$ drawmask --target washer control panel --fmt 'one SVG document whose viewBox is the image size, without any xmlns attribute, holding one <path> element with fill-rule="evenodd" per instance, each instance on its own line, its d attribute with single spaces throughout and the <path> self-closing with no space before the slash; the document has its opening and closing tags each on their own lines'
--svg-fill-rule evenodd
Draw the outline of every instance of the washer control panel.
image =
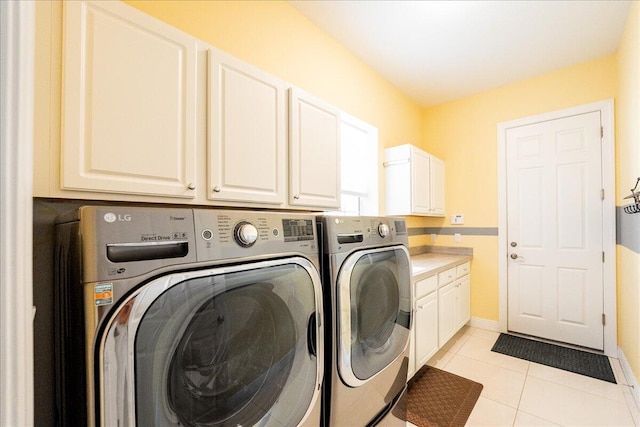
<svg viewBox="0 0 640 427">
<path fill-rule="evenodd" d="M 234 239 L 240 246 L 245 247 L 249 247 L 253 245 L 256 241 L 258 237 L 258 229 L 251 223 L 247 221 L 241 221 L 235 225 L 234 230 Z"/>
<path fill-rule="evenodd" d="M 194 222 L 198 238 L 196 242 L 198 261 L 253 256 L 284 252 L 300 252 L 311 255 L 317 251 L 315 217 L 309 214 L 268 212 L 194 209 Z"/>
<path fill-rule="evenodd" d="M 384 223 L 380 223 L 377 228 L 378 233 L 380 237 L 384 238 L 385 237 L 389 234 L 390 230 L 389 225 Z"/>
</svg>

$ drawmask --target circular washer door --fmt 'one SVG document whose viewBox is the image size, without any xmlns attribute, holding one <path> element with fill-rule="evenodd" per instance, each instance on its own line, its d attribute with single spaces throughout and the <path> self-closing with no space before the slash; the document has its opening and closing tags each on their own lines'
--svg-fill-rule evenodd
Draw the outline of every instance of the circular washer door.
<svg viewBox="0 0 640 427">
<path fill-rule="evenodd" d="M 388 248 L 374 249 L 356 252 L 346 259 L 339 273 L 337 282 L 339 315 L 338 329 L 340 338 L 338 367 L 341 378 L 350 386 L 358 386 L 365 383 L 379 373 L 404 352 L 409 338 L 411 315 L 411 299 L 409 256 L 406 249 L 402 246 Z"/>
<path fill-rule="evenodd" d="M 322 376 L 322 360 L 318 356 L 318 341 L 322 335 L 317 330 L 317 316 L 321 314 L 319 280 L 312 264 L 301 258 L 294 262 L 290 260 L 259 263 L 243 267 L 201 271 L 157 279 L 147 285 L 131 301 L 131 314 L 125 325 L 134 338 L 130 344 L 133 382 L 122 382 L 134 388 L 134 406 L 136 425 L 229 426 L 261 424 L 267 426 L 297 425 L 307 416 L 317 399 L 318 384 Z M 105 386 L 111 382 L 116 388 L 114 397 L 128 395 L 125 389 L 118 390 L 118 378 L 110 382 L 105 371 Z M 124 411 L 116 411 L 114 421 L 132 418 Z M 115 333 L 119 324 L 117 320 L 110 326 Z"/>
</svg>

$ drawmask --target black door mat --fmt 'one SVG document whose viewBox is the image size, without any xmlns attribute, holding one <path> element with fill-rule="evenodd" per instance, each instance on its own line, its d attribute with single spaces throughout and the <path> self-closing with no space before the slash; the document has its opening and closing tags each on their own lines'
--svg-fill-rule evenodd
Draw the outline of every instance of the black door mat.
<svg viewBox="0 0 640 427">
<path fill-rule="evenodd" d="M 601 355 L 524 338 L 507 334 L 501 334 L 492 348 L 492 351 L 529 361 L 572 372 L 616 384 L 614 374 L 607 356 Z"/>
</svg>

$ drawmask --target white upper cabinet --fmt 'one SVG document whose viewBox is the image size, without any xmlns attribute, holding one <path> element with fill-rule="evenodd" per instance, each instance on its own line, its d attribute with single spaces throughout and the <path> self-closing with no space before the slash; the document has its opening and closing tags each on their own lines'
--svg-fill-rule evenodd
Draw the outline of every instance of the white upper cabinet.
<svg viewBox="0 0 640 427">
<path fill-rule="evenodd" d="M 61 163 L 61 189 L 194 198 L 196 171 L 196 82 L 197 40 L 135 9 L 118 2 L 92 1 L 69 1 L 64 3 L 63 102 Z"/>
<path fill-rule="evenodd" d="M 444 216 L 444 162 L 437 158 L 410 144 L 385 149 L 386 201 L 386 215 L 394 215 Z"/>
<path fill-rule="evenodd" d="M 156 201 L 168 197 L 193 203 L 227 206 L 334 210 L 340 207 L 340 114 L 339 110 L 263 71 L 178 30 L 122 2 L 86 0 L 64 2 L 62 138 L 60 152 L 60 187 L 55 189 L 54 195 L 118 199 L 118 192 L 126 200 Z"/>
<path fill-rule="evenodd" d="M 294 206 L 306 206 L 316 208 L 327 208 L 336 209 L 340 207 L 340 111 L 297 88 L 289 88 L 289 157 L 289 203 Z"/>
<path fill-rule="evenodd" d="M 208 138 L 209 174 L 208 199 L 218 201 L 247 202 L 280 206 L 286 202 L 285 182 L 286 176 L 286 99 L 284 82 L 258 69 L 216 49 L 209 49 L 209 133 Z"/>
</svg>

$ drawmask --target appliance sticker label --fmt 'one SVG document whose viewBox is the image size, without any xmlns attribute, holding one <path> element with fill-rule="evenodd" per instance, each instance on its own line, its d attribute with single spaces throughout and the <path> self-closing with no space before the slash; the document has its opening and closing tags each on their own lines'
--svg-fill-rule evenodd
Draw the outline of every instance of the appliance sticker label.
<svg viewBox="0 0 640 427">
<path fill-rule="evenodd" d="M 113 303 L 113 284 L 110 282 L 106 282 L 104 283 L 98 283 L 94 285 L 94 302 L 96 306 L 109 305 Z"/>
</svg>

